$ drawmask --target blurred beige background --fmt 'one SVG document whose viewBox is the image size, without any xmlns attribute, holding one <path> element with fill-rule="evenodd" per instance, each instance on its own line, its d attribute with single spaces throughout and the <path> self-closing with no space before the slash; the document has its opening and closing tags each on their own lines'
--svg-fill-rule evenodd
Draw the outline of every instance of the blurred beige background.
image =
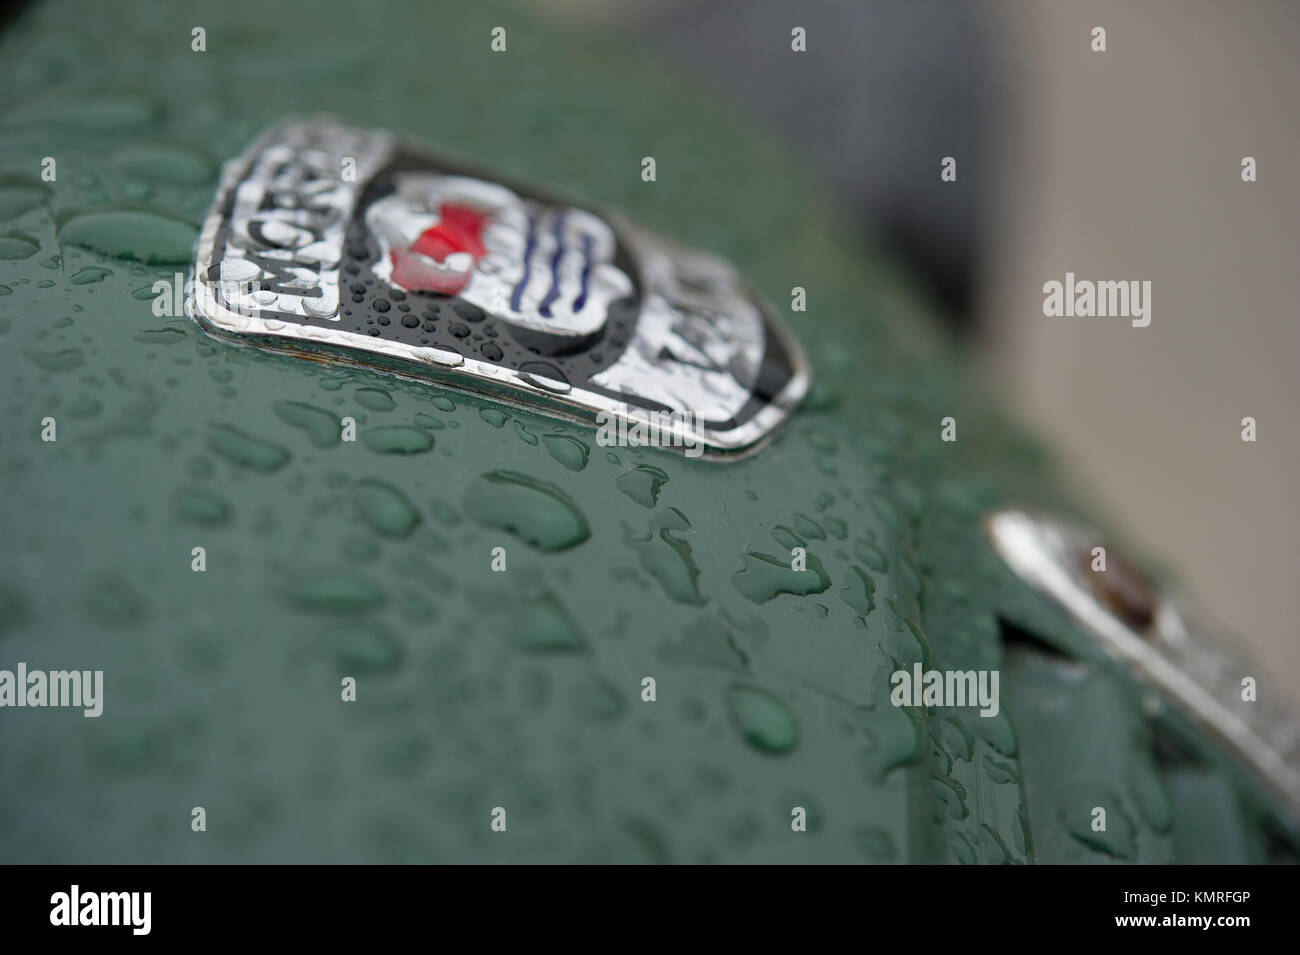
<svg viewBox="0 0 1300 955">
<path fill-rule="evenodd" d="M 1178 0 L 1072 3 L 1015 1 L 999 4 L 996 63 L 1020 102 L 995 140 L 1001 153 L 983 225 L 992 254 L 976 301 L 990 322 L 995 365 L 1015 407 L 1060 449 L 1076 480 L 1135 539 L 1169 562 L 1201 604 L 1270 670 L 1275 683 L 1300 701 L 1290 675 L 1300 673 L 1300 510 L 1296 502 L 1300 433 L 1293 416 L 1300 405 L 1300 193 L 1297 189 L 1300 132 L 1296 102 L 1300 76 L 1300 4 L 1251 0 L 1234 4 Z M 1153 282 L 1151 326 L 1133 329 L 1125 319 L 1044 318 L 1042 284 L 1069 271 L 1090 279 L 1149 279 Z M 1242 443 L 1240 420 L 1249 414 L 1259 422 L 1257 443 Z M 1241 182 L 1241 157 L 1257 158 L 1258 182 Z M 1093 26 L 1106 27 L 1108 53 L 1090 52 Z"/>
</svg>

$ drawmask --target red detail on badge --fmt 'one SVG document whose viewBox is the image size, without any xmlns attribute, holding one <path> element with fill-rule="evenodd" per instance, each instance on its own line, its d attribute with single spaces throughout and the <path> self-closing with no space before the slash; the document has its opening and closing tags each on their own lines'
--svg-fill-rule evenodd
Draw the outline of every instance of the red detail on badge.
<svg viewBox="0 0 1300 955">
<path fill-rule="evenodd" d="M 422 232 L 409 247 L 393 249 L 390 254 L 393 267 L 392 282 L 411 291 L 430 291 L 451 295 L 458 294 L 468 284 L 474 265 L 487 252 L 481 240 L 487 217 L 473 208 L 455 203 L 442 203 L 439 208 L 440 221 Z M 473 257 L 467 268 L 447 265 L 445 260 L 454 253 L 467 253 Z"/>
</svg>

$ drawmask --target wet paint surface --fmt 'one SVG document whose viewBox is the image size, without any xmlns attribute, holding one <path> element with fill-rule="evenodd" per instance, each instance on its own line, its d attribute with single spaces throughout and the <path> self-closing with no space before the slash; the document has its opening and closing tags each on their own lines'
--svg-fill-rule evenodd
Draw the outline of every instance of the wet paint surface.
<svg viewBox="0 0 1300 955">
<path fill-rule="evenodd" d="M 1039 453 L 963 391 L 955 359 L 928 338 L 918 300 L 886 265 L 851 245 L 770 149 L 687 89 L 656 85 L 655 104 L 625 110 L 617 84 L 590 84 L 637 65 L 558 36 L 511 51 L 508 71 L 468 44 L 444 44 L 445 68 L 497 104 L 488 124 L 479 97 L 383 98 L 352 79 L 379 46 L 398 83 L 421 84 L 427 4 L 405 3 L 362 44 L 313 33 L 261 37 L 253 52 L 210 35 L 208 54 L 189 52 L 190 14 L 164 6 L 134 28 L 154 57 L 98 41 L 110 10 L 73 0 L 33 6 L 0 42 L 0 74 L 16 105 L 0 119 L 0 474 L 0 664 L 104 669 L 106 702 L 99 720 L 35 708 L 0 712 L 0 856 L 11 861 L 1164 861 L 1193 853 L 1190 825 L 1225 831 L 1217 862 L 1264 854 L 1248 798 L 1214 759 L 1162 764 L 1136 691 L 1090 654 L 1075 630 L 1003 569 L 979 532 L 980 514 L 1011 497 L 1060 506 Z M 281 115 L 316 108 L 324 91 L 340 115 L 440 141 L 632 211 L 662 230 L 732 257 L 779 305 L 794 284 L 810 288 L 811 311 L 784 316 L 810 350 L 818 387 L 782 436 L 756 458 L 723 465 L 630 448 L 601 449 L 592 430 L 443 390 L 208 341 L 184 315 L 154 314 L 154 282 L 173 282 L 214 191 L 217 165 Z M 892 707 L 889 674 L 913 665 L 1006 670 L 1001 715 Z M 440 28 L 485 38 L 499 11 L 492 3 L 437 10 Z M 998 620 L 1011 619 L 1075 661 L 1046 663 L 1006 647 Z M 647 108 L 662 116 L 657 191 L 638 180 Z M 937 422 L 959 408 L 962 443 L 940 445 Z M 1093 834 L 1086 815 L 1098 800 L 1111 806 L 1109 832 Z M 509 837 L 489 832 L 489 811 L 508 807 Z M 351 8 L 324 2 L 312 21 L 347 19 Z M 572 143 L 602 157 L 576 176 Z M 206 837 L 189 832 L 191 806 L 208 809 Z M 792 806 L 808 808 L 809 831 L 790 833 Z M 58 181 L 39 182 L 40 159 L 58 157 Z M 358 703 L 339 701 L 342 677 L 358 679 Z M 58 441 L 40 441 L 42 417 L 58 419 Z M 810 241 L 775 243 L 771 221 Z M 491 572 L 491 548 L 506 547 L 508 571 Z M 190 571 L 191 547 L 206 547 L 207 571 Z M 340 440 L 342 417 L 356 420 L 357 441 Z M 656 701 L 642 700 L 642 678 L 656 679 Z M 264 9 L 222 14 L 261 24 Z M 806 550 L 806 570 L 790 569 L 794 547 Z"/>
</svg>

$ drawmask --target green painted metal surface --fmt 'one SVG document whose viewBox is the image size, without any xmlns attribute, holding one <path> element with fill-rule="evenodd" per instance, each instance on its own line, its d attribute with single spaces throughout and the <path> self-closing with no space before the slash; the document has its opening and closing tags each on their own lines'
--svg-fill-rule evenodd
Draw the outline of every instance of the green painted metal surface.
<svg viewBox="0 0 1300 955">
<path fill-rule="evenodd" d="M 1069 510 L 1043 453 L 993 411 L 963 374 L 961 356 L 930 332 L 925 297 L 892 265 L 851 239 L 797 161 L 687 82 L 605 40 L 559 29 L 498 3 L 314 2 L 306 13 L 258 2 L 158 4 L 142 19 L 116 3 L 60 0 L 32 5 L 0 39 L 0 665 L 104 670 L 104 714 L 17 708 L 0 712 L 0 861 L 736 861 L 951 862 L 1264 861 L 1289 852 L 1266 832 L 1267 803 L 1171 716 L 1148 717 L 1141 692 L 991 553 L 979 518 L 1007 501 Z M 628 213 L 665 233 L 729 256 L 778 306 L 806 287 L 809 311 L 785 316 L 814 363 L 815 391 L 787 430 L 761 454 L 732 464 L 692 461 L 667 451 L 599 448 L 591 431 L 461 393 L 274 356 L 209 340 L 185 315 L 155 315 L 153 284 L 185 270 L 221 164 L 282 116 L 323 111 L 442 145 Z M 1003 671 L 1002 713 L 893 707 L 888 674 L 914 664 Z M 356 418 L 361 440 L 339 442 L 338 417 Z M 1089 830 L 1089 809 L 1110 806 L 1107 833 Z M 937 440 L 945 415 L 960 419 L 958 443 Z M 788 570 L 791 547 L 807 547 L 808 571 Z M 490 29 L 507 27 L 508 52 L 490 52 Z M 357 678 L 357 703 L 340 701 L 341 677 Z M 192 27 L 207 27 L 207 53 L 190 51 Z M 657 157 L 658 182 L 640 180 L 644 155 Z M 791 831 L 793 806 L 808 809 L 808 832 Z M 190 831 L 194 806 L 206 808 L 207 832 Z M 489 570 L 495 546 L 509 555 L 505 574 Z M 57 160 L 57 181 L 41 182 L 42 158 Z M 508 810 L 506 833 L 489 828 L 496 806 Z M 207 571 L 191 571 L 193 547 L 206 548 Z M 57 441 L 41 441 L 44 417 L 57 419 Z M 1005 641 L 1005 620 L 1034 639 Z M 656 679 L 657 700 L 642 700 L 643 678 Z"/>
</svg>

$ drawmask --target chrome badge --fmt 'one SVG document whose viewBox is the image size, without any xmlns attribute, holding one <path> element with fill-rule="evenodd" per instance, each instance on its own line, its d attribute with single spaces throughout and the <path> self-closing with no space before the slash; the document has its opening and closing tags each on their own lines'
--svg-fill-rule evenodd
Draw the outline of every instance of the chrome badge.
<svg viewBox="0 0 1300 955">
<path fill-rule="evenodd" d="M 194 274 L 192 313 L 214 335 L 270 349 L 379 368 L 405 377 L 427 380 L 605 427 L 642 431 L 654 443 L 726 455 L 751 449 L 773 433 L 802 399 L 809 386 L 809 368 L 796 342 L 731 265 L 713 256 L 683 248 L 623 221 L 620 217 L 513 183 L 454 159 L 404 145 L 391 135 L 318 119 L 286 122 L 265 134 L 223 171 L 221 188 L 201 231 Z"/>
<path fill-rule="evenodd" d="M 1114 552 L 1107 555 L 1111 564 L 1100 572 L 1089 565 L 1102 538 L 1091 528 L 1063 518 L 1009 508 L 990 515 L 984 527 L 994 549 L 1016 575 L 1060 606 L 1113 659 L 1125 666 L 1141 681 L 1163 693 L 1198 727 L 1215 737 L 1285 803 L 1300 821 L 1300 726 L 1283 696 L 1262 680 L 1258 698 L 1248 702 L 1241 697 L 1241 677 L 1254 671 L 1223 652 L 1207 632 L 1189 620 L 1175 600 L 1143 578 Z"/>
</svg>

